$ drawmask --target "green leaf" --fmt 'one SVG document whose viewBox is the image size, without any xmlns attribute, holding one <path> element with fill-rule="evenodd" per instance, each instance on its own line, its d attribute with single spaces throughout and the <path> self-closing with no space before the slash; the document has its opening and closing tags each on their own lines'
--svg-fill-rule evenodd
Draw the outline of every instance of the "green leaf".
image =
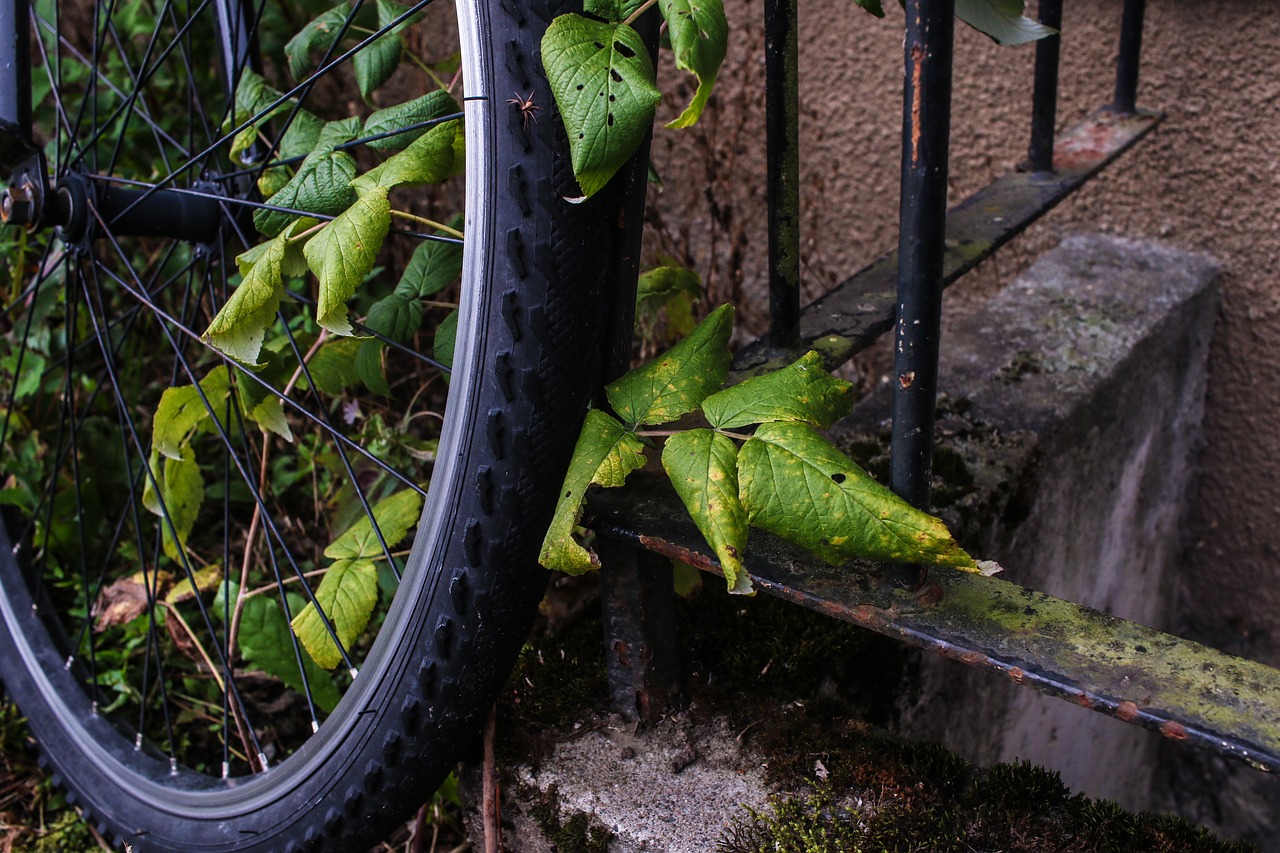
<svg viewBox="0 0 1280 853">
<path fill-rule="evenodd" d="M 312 383 L 325 394 L 335 395 L 341 394 L 346 388 L 358 383 L 360 379 L 354 363 L 356 353 L 363 341 L 353 338 L 330 339 L 321 346 L 308 363 L 307 367 Z"/>
<path fill-rule="evenodd" d="M 330 9 L 308 23 L 284 46 L 290 72 L 295 80 L 302 80 L 313 67 L 311 57 L 313 52 L 322 53 L 334 44 L 350 12 L 350 2 L 344 2 Z"/>
<path fill-rule="evenodd" d="M 232 116 L 224 126 L 224 130 L 228 130 L 249 120 L 264 110 L 271 108 L 252 125 L 241 130 L 233 139 L 230 154 L 233 160 L 238 160 L 242 154 L 251 148 L 258 136 L 258 127 L 275 116 L 292 108 L 292 101 L 280 101 L 284 94 L 268 85 L 263 77 L 250 69 L 243 69 L 234 96 L 235 109 Z"/>
<path fill-rule="evenodd" d="M 457 102 L 447 90 L 439 89 L 407 102 L 376 111 L 367 118 L 364 127 L 364 136 L 373 136 L 393 131 L 419 123 L 458 113 L 461 109 Z M 403 149 L 429 131 L 424 127 L 367 142 L 368 147 L 376 149 Z"/>
<path fill-rule="evenodd" d="M 637 290 L 637 317 L 644 327 L 651 328 L 656 324 L 659 312 L 665 310 L 667 321 L 667 331 L 673 336 L 685 336 L 691 333 L 695 327 L 691 308 L 701 298 L 702 286 L 700 277 L 696 271 L 685 267 L 661 266 L 640 274 Z"/>
<path fill-rule="evenodd" d="M 746 511 L 740 503 L 737 470 L 737 447 L 732 439 L 705 429 L 693 429 L 667 438 L 662 457 L 662 464 L 691 517 L 717 555 L 730 592 L 748 594 L 752 592 L 751 579 L 743 568 L 741 558 L 745 551 L 748 531 Z"/>
<path fill-rule="evenodd" d="M 361 340 L 361 345 L 357 353 L 355 367 L 362 381 L 371 392 L 385 396 L 389 396 L 391 392 L 387 382 L 382 361 L 383 342 L 375 339 Z"/>
<path fill-rule="evenodd" d="M 552 521 L 543 542 L 539 562 L 546 568 L 576 574 L 598 568 L 600 564 L 597 556 L 573 539 L 573 530 L 580 516 L 587 488 L 593 481 L 608 486 L 620 485 L 627 474 L 644 464 L 643 444 L 619 422 L 607 413 L 594 409 L 588 411 L 559 496 Z"/>
<path fill-rule="evenodd" d="M 372 508 L 374 518 L 388 547 L 393 548 L 404 539 L 410 529 L 418 522 L 422 507 L 422 496 L 411 488 L 396 493 L 376 503 Z M 383 556 L 382 547 L 366 512 L 324 550 L 325 556 L 334 559 L 369 559 Z"/>
<path fill-rule="evenodd" d="M 238 640 L 242 656 L 250 666 L 278 678 L 288 686 L 301 693 L 305 693 L 304 682 L 294 654 L 290 627 L 278 603 L 265 595 L 256 595 L 246 599 L 242 615 Z M 328 672 L 322 669 L 307 655 L 302 655 L 303 667 L 306 673 L 306 683 L 317 706 L 328 713 L 334 709 L 341 697 Z M 221 612 L 221 607 L 216 607 L 215 612 Z"/>
<path fill-rule="evenodd" d="M 882 6 L 881 0 L 854 0 L 855 3 L 866 11 L 879 18 L 885 17 L 885 12 Z"/>
<path fill-rule="evenodd" d="M 308 271 L 301 243 L 297 241 L 286 241 L 284 254 L 281 260 L 281 271 L 284 277 L 294 278 L 305 275 Z M 260 258 L 272 250 L 272 240 L 267 240 L 250 248 L 236 257 L 236 264 L 242 276 L 246 275 Z M 320 223 L 318 219 L 307 217 L 296 220 L 286 232 L 287 237 L 291 238 Z"/>
<path fill-rule="evenodd" d="M 1025 16 L 1024 0 L 956 0 L 955 13 L 963 22 L 983 33 L 1001 45 L 1016 45 L 1031 42 L 1057 33 L 1057 31 Z"/>
<path fill-rule="evenodd" d="M 822 429 L 850 412 L 853 404 L 851 383 L 834 377 L 825 369 L 821 357 L 811 350 L 790 366 L 745 381 L 710 396 L 703 402 L 703 410 L 709 422 L 718 429 L 733 429 L 747 425 L 775 421 L 805 422 Z"/>
<path fill-rule="evenodd" d="M 721 387 L 727 377 L 730 358 L 727 345 L 732 328 L 733 308 L 727 304 L 714 311 L 688 336 L 655 360 L 631 371 L 605 389 L 609 402 L 622 421 L 632 427 L 641 424 L 655 425 L 670 422 L 698 408 L 706 397 Z"/>
<path fill-rule="evenodd" d="M 722 0 L 659 0 L 659 6 L 666 21 L 677 68 L 691 72 L 698 78 L 699 84 L 693 99 L 680 116 L 667 124 L 668 128 L 684 128 L 696 123 L 708 100 L 727 50 L 728 28 Z"/>
<path fill-rule="evenodd" d="M 227 367 L 219 364 L 201 381 L 199 391 L 194 385 L 174 386 L 165 389 L 153 419 L 152 447 L 155 451 L 168 458 L 175 460 L 183 459 L 183 451 L 192 433 L 211 416 L 205 402 L 217 412 L 222 406 L 230 389 Z M 202 401 L 200 391 L 205 394 Z"/>
<path fill-rule="evenodd" d="M 370 272 L 390 226 L 390 208 L 386 187 L 377 187 L 362 194 L 352 206 L 329 223 L 306 243 L 304 253 L 309 267 L 319 280 L 319 293 L 316 321 L 332 333 L 346 336 L 352 334 L 346 303 Z"/>
<path fill-rule="evenodd" d="M 277 192 L 267 200 L 272 205 L 324 215 L 335 215 L 349 207 L 356 197 L 356 192 L 348 185 L 358 172 L 355 160 L 345 152 L 327 151 L 310 155 L 305 159 L 295 175 Z M 299 214 L 261 208 L 254 211 L 254 225 L 266 237 L 274 237 L 281 233 L 288 224 L 298 218 Z"/>
<path fill-rule="evenodd" d="M 258 255 L 253 265 L 202 335 L 203 340 L 227 356 L 247 365 L 257 365 L 266 330 L 274 324 L 281 300 L 284 294 L 283 267 L 286 251 L 286 235 L 282 233 L 266 244 L 266 248 Z"/>
<path fill-rule="evenodd" d="M 440 324 L 436 330 L 433 343 L 433 354 L 435 359 L 447 368 L 452 368 L 454 356 L 459 315 L 458 309 L 454 309 Z"/>
<path fill-rule="evenodd" d="M 316 139 L 315 150 L 320 151 L 333 150 L 340 146 L 353 141 L 359 137 L 362 126 L 358 115 L 343 119 L 330 121 L 324 123 Z"/>
<path fill-rule="evenodd" d="M 461 273 L 463 260 L 463 246 L 455 242 L 425 240 L 417 246 L 396 288 L 396 292 L 421 298 L 426 298 L 439 292 L 455 281 Z M 456 230 L 460 230 L 462 226 L 462 216 L 454 216 L 447 224 Z"/>
<path fill-rule="evenodd" d="M 429 183 L 438 183 L 457 173 L 466 161 L 456 158 L 455 142 L 461 134 L 462 123 L 456 119 L 434 127 L 403 150 L 352 181 L 351 185 L 363 193 L 378 187 L 387 188 L 403 185 L 419 185 Z"/>
<path fill-rule="evenodd" d="M 373 304 L 363 324 L 372 331 L 398 343 L 406 343 L 421 326 L 424 311 L 420 299 L 396 291 Z"/>
<path fill-rule="evenodd" d="M 542 61 L 569 138 L 572 166 L 585 198 L 597 193 L 633 154 L 649 130 L 661 95 L 655 84 L 655 74 L 648 50 L 640 36 L 631 27 L 604 23 L 574 14 L 557 16 L 541 39 Z"/>
<path fill-rule="evenodd" d="M 359 89 L 366 99 L 392 76 L 399 64 L 403 50 L 403 41 L 400 33 L 409 22 L 407 19 L 355 54 L 352 60 L 353 68 Z M 377 0 L 378 22 L 380 29 L 387 26 L 406 10 L 389 0 Z"/>
<path fill-rule="evenodd" d="M 603 18 L 611 23 L 620 23 L 626 19 L 643 5 L 646 0 L 585 0 L 584 5 L 584 12 L 589 15 L 593 15 Z"/>
<path fill-rule="evenodd" d="M 350 649 L 367 624 L 377 602 L 377 572 L 372 562 L 364 559 L 337 560 L 326 570 L 323 579 L 315 591 L 315 603 L 309 602 L 303 610 L 295 615 L 291 624 L 294 632 L 314 661 L 323 669 L 331 669 L 342 663 L 342 654 L 316 608 L 317 603 L 329 621 L 343 649 Z"/>
<path fill-rule="evenodd" d="M 181 554 L 197 519 L 204 497 L 204 482 L 192 448 L 183 446 L 179 459 L 163 457 L 153 448 L 149 463 L 153 478 L 146 476 L 142 501 L 145 508 L 161 519 L 162 542 L 164 551 L 174 562 L 182 562 Z"/>
<path fill-rule="evenodd" d="M 739 451 L 738 470 L 741 498 L 751 524 L 800 544 L 832 564 L 852 557 L 911 563 L 922 563 L 977 570 L 976 562 L 955 543 L 943 522 L 912 507 L 874 480 L 807 424 L 780 422 L 763 424 Z"/>
</svg>

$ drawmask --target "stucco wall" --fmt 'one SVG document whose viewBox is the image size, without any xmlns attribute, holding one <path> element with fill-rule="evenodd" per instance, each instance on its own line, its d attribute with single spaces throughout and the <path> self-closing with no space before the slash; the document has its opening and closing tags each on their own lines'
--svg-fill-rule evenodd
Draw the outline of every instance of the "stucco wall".
<svg viewBox="0 0 1280 853">
<path fill-rule="evenodd" d="M 1224 263 L 1223 307 L 1211 355 L 1202 484 L 1184 568 L 1181 615 L 1173 630 L 1276 666 L 1280 660 L 1280 363 L 1280 3 L 1245 0 L 1154 0 L 1148 4 L 1139 104 L 1168 114 L 1155 134 L 954 289 L 947 310 L 968 312 L 1067 232 L 1085 230 L 1155 238 L 1213 254 Z M 903 13 L 891 3 L 887 20 L 875 20 L 847 2 L 801 0 L 803 272 L 810 298 L 896 244 L 897 179 Z M 653 151 L 667 189 L 652 196 L 650 252 L 681 257 L 707 275 L 712 300 L 748 303 L 742 319 L 758 328 L 764 312 L 765 257 L 762 25 L 760 3 L 728 0 L 735 35 L 718 92 L 701 126 L 690 132 L 660 131 Z M 1033 49 L 997 47 L 966 28 L 958 27 L 951 179 L 955 201 L 1012 167 L 1026 152 Z M 1117 0 L 1073 0 L 1065 5 L 1060 126 L 1110 100 L 1121 3 Z M 884 357 L 873 352 L 861 360 L 864 378 L 876 382 Z M 666 68 L 666 86 L 681 95 L 679 72 Z M 1248 818 L 1219 814 L 1227 829 Z"/>
</svg>

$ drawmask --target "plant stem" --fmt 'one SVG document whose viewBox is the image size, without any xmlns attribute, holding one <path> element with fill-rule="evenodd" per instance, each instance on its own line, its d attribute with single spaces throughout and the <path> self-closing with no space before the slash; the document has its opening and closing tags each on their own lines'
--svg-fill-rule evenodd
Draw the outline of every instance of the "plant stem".
<svg viewBox="0 0 1280 853">
<path fill-rule="evenodd" d="M 651 7 L 656 4 L 657 0 L 647 0 L 621 23 L 625 26 L 629 26 Z"/>
<path fill-rule="evenodd" d="M 689 430 L 673 429 L 675 430 L 636 430 L 632 433 L 638 437 L 647 437 L 662 438 L 669 437 L 686 432 Z M 727 430 L 712 428 L 715 433 L 737 440 L 745 442 L 753 437 L 752 435 L 734 432 Z"/>
<path fill-rule="evenodd" d="M 443 231 L 460 239 L 464 238 L 464 233 L 449 226 L 424 217 L 422 217 L 403 211 L 392 209 L 391 214 L 405 219 Z"/>
</svg>

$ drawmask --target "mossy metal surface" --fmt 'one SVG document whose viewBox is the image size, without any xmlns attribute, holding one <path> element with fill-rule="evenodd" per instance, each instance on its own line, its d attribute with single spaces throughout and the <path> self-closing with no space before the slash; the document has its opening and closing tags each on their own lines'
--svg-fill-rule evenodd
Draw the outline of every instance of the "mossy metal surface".
<svg viewBox="0 0 1280 853">
<path fill-rule="evenodd" d="M 946 285 L 954 282 L 1046 213 L 1158 125 L 1163 115 L 1145 112 L 1122 116 L 1104 108 L 1095 112 L 1057 139 L 1055 151 L 1055 173 L 1017 171 L 1003 176 L 948 211 L 943 278 Z M 745 348 L 734 360 L 732 382 L 785 366 L 809 349 L 819 351 L 829 369 L 840 365 L 893 326 L 898 260 L 896 251 L 877 260 L 804 309 L 800 322 L 801 342 L 792 350 L 782 350 L 762 340 Z"/>
<path fill-rule="evenodd" d="M 835 568 L 823 565 L 788 543 L 753 531 L 745 567 L 760 590 L 966 663 L 1002 672 L 1013 681 L 1158 732 L 1172 740 L 1189 742 L 1247 762 L 1260 770 L 1280 771 L 1280 671 L 1002 580 L 937 568 L 919 590 L 907 591 L 882 582 L 877 564 L 854 562 Z M 601 494 L 591 504 L 596 532 L 618 537 L 707 571 L 717 572 L 715 560 L 667 487 L 657 480 L 641 478 L 624 496 Z"/>
</svg>

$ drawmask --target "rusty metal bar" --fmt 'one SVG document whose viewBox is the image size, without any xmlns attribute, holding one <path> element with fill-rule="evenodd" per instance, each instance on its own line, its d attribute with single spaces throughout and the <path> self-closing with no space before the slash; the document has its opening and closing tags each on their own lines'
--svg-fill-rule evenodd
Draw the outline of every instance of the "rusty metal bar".
<svg viewBox="0 0 1280 853">
<path fill-rule="evenodd" d="M 1280 670 L 1238 657 L 999 579 L 947 569 L 932 569 L 926 586 L 911 592 L 881 583 L 882 566 L 865 562 L 838 567 L 826 566 L 795 546 L 754 530 L 746 566 L 757 589 L 970 665 L 992 670 L 1019 684 L 1244 762 L 1267 772 L 1280 771 Z M 590 501 L 591 526 L 597 532 L 718 574 L 718 564 L 672 490 L 661 478 L 644 474 L 624 490 L 602 492 Z"/>
<path fill-rule="evenodd" d="M 1144 24 L 1145 0 L 1125 0 L 1123 11 L 1118 58 L 1114 107 L 1117 112 L 1132 113 L 1136 110 L 1136 98 L 1140 65 L 1140 57 Z"/>
<path fill-rule="evenodd" d="M 954 15 L 954 0 L 907 0 L 904 48 L 904 83 L 896 325 L 894 348 L 893 424 L 890 445 L 890 488 L 916 508 L 928 508 L 944 280 Z"/>
<path fill-rule="evenodd" d="M 798 28 L 796 0 L 765 0 L 766 129 L 770 315 L 769 341 L 776 347 L 791 347 L 799 340 L 800 292 L 799 146 L 798 141 Z"/>
<path fill-rule="evenodd" d="M 1031 171 L 1052 171 L 1057 104 L 1058 78 L 1061 36 L 1053 35 L 1037 41 L 1033 94 L 1031 140 L 1028 153 Z M 1061 29 L 1062 13 L 1062 0 L 1041 0 L 1038 14 L 1040 23 L 1055 29 Z"/>
<path fill-rule="evenodd" d="M 1005 175 L 948 211 L 943 276 L 944 284 L 952 284 L 1085 183 L 1155 127 L 1163 115 L 1146 112 L 1122 115 L 1103 107 L 1060 136 L 1055 146 L 1055 173 L 1016 172 Z M 898 256 L 895 252 L 882 257 L 806 307 L 801 316 L 801 342 L 784 355 L 771 350 L 766 339 L 744 347 L 735 360 L 732 382 L 782 366 L 810 349 L 820 352 L 829 368 L 840 365 L 893 326 Z"/>
</svg>

